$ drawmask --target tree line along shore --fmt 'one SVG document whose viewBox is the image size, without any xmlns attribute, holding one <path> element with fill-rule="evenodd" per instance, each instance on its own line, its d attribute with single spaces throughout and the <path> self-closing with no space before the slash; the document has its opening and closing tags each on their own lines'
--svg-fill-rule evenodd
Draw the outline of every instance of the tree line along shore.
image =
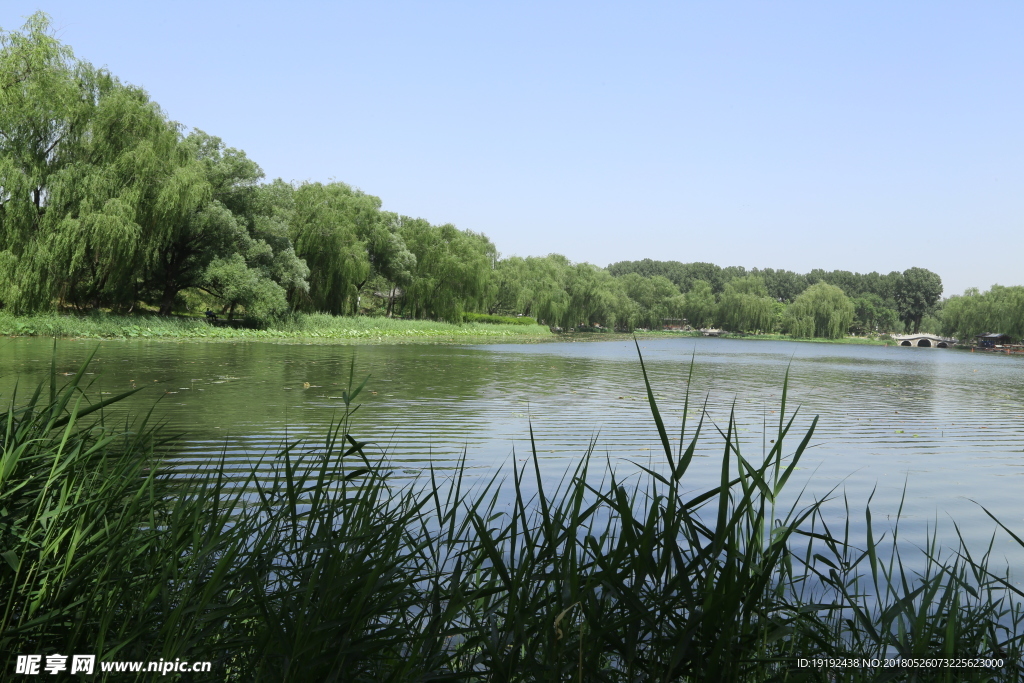
<svg viewBox="0 0 1024 683">
<path fill-rule="evenodd" d="M 501 258 L 496 246 L 483 234 L 382 210 L 382 200 L 343 183 L 267 181 L 259 165 L 215 136 L 174 123 L 144 91 L 83 60 L 53 36 L 48 17 L 38 12 L 18 31 L 0 31 L 0 312 L 16 319 L 5 333 L 42 327 L 32 316 L 55 313 L 201 316 L 205 310 L 226 319 L 245 319 L 250 327 L 286 332 L 302 326 L 324 327 L 324 320 L 296 322 L 311 314 L 437 322 L 512 325 L 522 316 L 553 329 L 654 330 L 674 326 L 828 339 L 906 332 L 932 332 L 965 339 L 987 331 L 1024 337 L 1024 287 L 994 287 L 943 300 L 940 275 L 918 266 L 886 274 L 815 270 L 808 273 L 677 261 L 623 261 L 604 268 L 558 255 Z M 116 325 L 164 328 L 131 320 Z"/>
</svg>

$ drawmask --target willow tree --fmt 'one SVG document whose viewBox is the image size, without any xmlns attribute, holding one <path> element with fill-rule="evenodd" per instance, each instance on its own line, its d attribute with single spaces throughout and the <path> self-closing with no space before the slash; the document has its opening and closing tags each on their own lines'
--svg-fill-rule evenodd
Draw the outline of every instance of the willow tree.
<svg viewBox="0 0 1024 683">
<path fill-rule="evenodd" d="M 636 322 L 639 312 L 639 307 L 629 299 L 619 281 L 606 270 L 586 262 L 574 264 L 567 272 L 566 289 L 569 299 L 567 308 L 562 317 L 562 327 L 574 327 L 578 325 L 601 325 L 607 327 L 629 327 Z"/>
<path fill-rule="evenodd" d="M 715 325 L 718 308 L 711 284 L 705 281 L 695 281 L 690 291 L 683 296 L 682 314 L 687 320 L 690 326 L 699 329 Z"/>
<path fill-rule="evenodd" d="M 359 287 L 370 277 L 372 266 L 364 237 L 380 219 L 381 199 L 361 192 L 343 183 L 304 183 L 294 191 L 294 207 L 290 223 L 291 237 L 296 253 L 311 268 L 308 295 L 296 297 L 295 302 L 299 308 L 341 315 L 354 313 L 357 309 Z"/>
<path fill-rule="evenodd" d="M 521 288 L 517 302 L 517 312 L 536 318 L 539 322 L 555 327 L 563 325 L 569 306 L 569 295 L 566 288 L 572 265 L 566 257 L 558 254 L 550 254 L 543 257 L 526 257 L 523 261 Z"/>
<path fill-rule="evenodd" d="M 790 334 L 797 337 L 841 338 L 847 334 L 854 320 L 855 308 L 853 303 L 840 287 L 822 282 L 818 282 L 804 290 L 786 310 L 786 327 Z"/>
<path fill-rule="evenodd" d="M 252 271 L 246 278 L 280 280 L 301 287 L 305 266 L 289 252 L 286 228 L 255 217 L 257 186 L 263 172 L 241 152 L 225 147 L 220 140 L 196 130 L 185 138 L 142 89 L 120 83 L 115 77 L 80 60 L 50 35 L 46 15 L 33 15 L 22 32 L 0 35 L 0 285 L 0 301 L 19 311 L 48 308 L 62 301 L 78 306 L 131 308 L 140 298 L 158 303 L 161 313 L 170 313 L 181 289 L 210 285 L 208 267 L 219 259 L 233 266 L 218 272 L 237 272 L 237 253 Z"/>
<path fill-rule="evenodd" d="M 415 257 L 415 266 L 410 283 L 404 294 L 402 304 L 404 312 L 416 318 L 429 318 L 461 323 L 464 312 L 484 310 L 490 287 L 490 278 L 497 259 L 497 252 L 493 244 L 482 234 L 460 230 L 449 224 L 434 227 L 422 219 L 402 218 L 399 234 Z"/>
<path fill-rule="evenodd" d="M 75 58 L 71 50 L 51 36 L 47 16 L 38 12 L 30 18 L 21 32 L 0 33 L 0 301 L 20 311 L 51 307 L 61 298 L 77 303 L 126 303 L 133 298 L 145 247 L 151 242 L 145 214 L 154 207 L 152 193 L 173 166 L 177 132 L 143 90 L 122 84 L 109 74 Z"/>
<path fill-rule="evenodd" d="M 646 277 L 634 272 L 618 277 L 617 282 L 623 288 L 626 295 L 636 304 L 635 323 L 640 326 L 651 328 L 661 327 L 665 318 L 680 318 L 683 301 L 679 289 L 666 277 L 659 275 Z"/>
<path fill-rule="evenodd" d="M 48 209 L 55 219 L 48 238 L 56 282 L 61 282 L 61 298 L 80 307 L 106 305 L 131 308 L 141 297 L 156 301 L 167 315 L 179 290 L 198 283 L 202 268 L 196 267 L 193 277 L 181 262 L 191 255 L 202 264 L 217 256 L 209 227 L 222 212 L 210 206 L 215 193 L 194 147 L 184 141 L 178 129 L 141 90 L 112 81 L 113 87 L 99 100 L 80 159 L 56 174 Z"/>
<path fill-rule="evenodd" d="M 944 333 L 964 341 L 984 333 L 996 333 L 1007 334 L 1016 340 L 1024 338 L 1024 287 L 995 285 L 988 291 L 983 293 L 975 288 L 969 289 L 962 295 L 953 296 L 946 300 L 942 310 L 942 329 Z"/>
<path fill-rule="evenodd" d="M 746 276 L 734 279 L 726 283 L 718 303 L 717 317 L 720 323 L 725 329 L 742 332 L 763 331 L 768 332 L 774 329 L 776 321 L 777 301 L 769 296 L 764 281 L 757 276 Z"/>
<path fill-rule="evenodd" d="M 179 141 L 177 149 L 178 163 L 162 180 L 156 191 L 148 221 L 153 222 L 152 239 L 147 241 L 145 297 L 158 303 L 161 314 L 171 314 L 180 291 L 191 288 L 205 288 L 217 297 L 222 295 L 216 285 L 222 282 L 215 275 L 224 272 L 223 265 L 227 260 L 237 264 L 236 254 L 254 271 L 248 276 L 270 280 L 264 290 L 282 286 L 272 279 L 274 249 L 259 232 L 267 223 L 257 216 L 259 183 L 263 176 L 262 170 L 240 150 L 226 147 L 220 138 L 195 130 Z M 291 257 L 291 265 L 299 271 L 285 275 L 287 281 L 304 275 L 304 265 Z M 283 250 L 286 262 L 289 247 L 285 243 Z"/>
</svg>

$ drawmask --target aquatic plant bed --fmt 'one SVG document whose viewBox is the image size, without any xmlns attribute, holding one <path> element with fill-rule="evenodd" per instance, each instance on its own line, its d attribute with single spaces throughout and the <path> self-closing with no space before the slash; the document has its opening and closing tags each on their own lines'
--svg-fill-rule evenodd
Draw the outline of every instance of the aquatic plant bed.
<svg viewBox="0 0 1024 683">
<path fill-rule="evenodd" d="M 859 680 L 1020 681 L 1024 618 L 1018 592 L 987 556 L 970 554 L 965 543 L 942 556 L 932 540 L 919 539 L 926 570 L 915 574 L 904 570 L 905 546 L 896 547 L 865 507 L 866 537 L 824 521 L 818 501 L 783 509 L 779 497 L 814 436 L 817 420 L 789 414 L 785 384 L 780 394 L 773 444 L 757 458 L 741 453 L 733 418 L 716 427 L 698 417 L 679 425 L 680 444 L 674 448 L 641 364 L 664 462 L 640 481 L 622 482 L 588 454 L 555 490 L 544 489 L 536 448 L 524 464 L 514 460 L 508 479 L 472 484 L 460 472 L 430 472 L 411 484 L 392 482 L 389 463 L 369 458 L 352 419 L 362 386 L 347 385 L 342 416 L 320 444 L 289 443 L 268 457 L 272 473 L 228 482 L 216 467 L 184 477 L 162 464 L 175 450 L 144 417 L 129 425 L 105 423 L 102 410 L 127 394 L 89 403 L 80 392 L 86 367 L 61 388 L 55 379 L 32 394 L 13 397 L 0 419 L 0 548 L 0 666 L 12 673 L 17 654 L 93 653 L 104 661 L 209 661 L 212 669 L 190 680 L 233 681 L 680 681 Z M 721 455 L 721 481 L 708 491 L 690 491 L 686 470 L 708 439 Z M 498 488 L 511 487 L 511 504 L 498 504 Z"/>
<path fill-rule="evenodd" d="M 80 316 L 65 314 L 40 314 L 16 316 L 0 312 L 0 336 L 33 336 L 114 339 L 148 338 L 159 339 L 242 340 L 329 340 L 349 342 L 457 341 L 467 343 L 497 339 L 503 340 L 549 338 L 551 334 L 547 327 L 539 325 L 476 323 L 452 324 L 443 322 L 358 316 L 347 317 L 322 314 L 298 314 L 263 329 L 246 329 L 214 325 L 199 317 L 140 315 L 93 314 Z"/>
</svg>

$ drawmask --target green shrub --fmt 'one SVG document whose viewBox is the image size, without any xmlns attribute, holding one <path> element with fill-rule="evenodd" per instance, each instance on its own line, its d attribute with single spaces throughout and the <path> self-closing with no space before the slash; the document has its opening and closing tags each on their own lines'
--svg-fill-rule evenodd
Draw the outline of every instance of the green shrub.
<svg viewBox="0 0 1024 683">
<path fill-rule="evenodd" d="M 463 318 L 465 322 L 485 323 L 492 324 L 527 325 L 537 325 L 535 318 L 524 316 L 517 317 L 513 316 L 504 316 L 473 313 L 464 313 Z"/>
</svg>

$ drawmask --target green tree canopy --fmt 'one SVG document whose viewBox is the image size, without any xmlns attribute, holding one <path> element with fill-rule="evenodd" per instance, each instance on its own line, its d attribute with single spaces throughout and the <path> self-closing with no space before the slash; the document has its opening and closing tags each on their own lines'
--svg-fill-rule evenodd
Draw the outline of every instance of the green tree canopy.
<svg viewBox="0 0 1024 683">
<path fill-rule="evenodd" d="M 403 299 L 403 310 L 417 318 L 431 318 L 461 323 L 464 312 L 476 312 L 484 309 L 490 287 L 490 278 L 498 252 L 485 235 L 461 230 L 449 224 L 434 227 L 424 220 L 402 218 L 399 229 L 401 237 L 415 257 L 415 271 Z"/>
<path fill-rule="evenodd" d="M 617 279 L 618 284 L 631 301 L 635 303 L 634 324 L 650 329 L 661 328 L 664 319 L 681 317 L 682 303 L 680 291 L 670 280 L 663 276 L 644 277 L 636 273 L 630 273 Z"/>
<path fill-rule="evenodd" d="M 710 283 L 703 281 L 696 281 L 690 291 L 684 295 L 682 311 L 683 317 L 687 319 L 690 326 L 699 329 L 712 327 L 715 323 L 718 309 L 715 297 Z"/>
<path fill-rule="evenodd" d="M 1015 341 L 1024 338 L 1024 286 L 1006 286 L 994 285 L 989 291 L 982 293 L 976 288 L 969 289 L 962 295 L 953 296 L 946 300 L 941 312 L 941 328 L 943 333 L 963 341 L 970 341 L 978 334 L 993 333 L 1009 334 Z"/>
<path fill-rule="evenodd" d="M 717 314 L 718 321 L 725 329 L 739 332 L 770 331 L 774 329 L 776 317 L 776 301 L 769 296 L 763 280 L 756 276 L 745 276 L 729 281 L 719 299 Z"/>
<path fill-rule="evenodd" d="M 383 219 L 380 214 L 381 199 L 363 193 L 343 183 L 304 183 L 294 190 L 293 208 L 290 219 L 290 233 L 296 254 L 306 262 L 310 270 L 309 295 L 298 295 L 294 301 L 299 309 L 325 312 L 337 315 L 354 313 L 358 304 L 359 290 L 372 274 L 373 266 L 367 246 L 367 236 L 373 233 Z"/>
<path fill-rule="evenodd" d="M 786 327 L 792 336 L 802 337 L 841 338 L 847 334 L 854 318 L 854 305 L 840 287 L 819 281 L 802 292 L 788 308 L 785 315 Z"/>
<path fill-rule="evenodd" d="M 938 274 L 923 268 L 914 267 L 906 270 L 902 274 L 902 278 L 896 283 L 894 295 L 898 313 L 906 325 L 915 333 L 919 331 L 922 318 L 939 299 L 943 290 L 941 278 Z"/>
<path fill-rule="evenodd" d="M 178 172 L 166 178 L 155 206 L 160 229 L 149 243 L 149 266 L 146 287 L 159 302 L 161 314 L 168 314 L 173 310 L 178 293 L 187 288 L 201 288 L 220 298 L 231 308 L 243 301 L 229 293 L 242 291 L 225 283 L 238 281 L 226 273 L 237 273 L 241 263 L 252 272 L 244 275 L 244 279 L 263 282 L 245 291 L 266 293 L 269 297 L 261 306 L 266 311 L 284 312 L 280 304 L 288 288 L 305 291 L 306 265 L 297 257 L 287 239 L 281 215 L 274 210 L 273 201 L 277 195 L 259 186 L 263 171 L 240 150 L 226 147 L 220 138 L 195 130 L 182 140 L 180 147 L 188 156 Z M 256 302 L 247 294 L 251 306 Z"/>
<path fill-rule="evenodd" d="M 751 274 L 759 277 L 764 281 L 769 297 L 786 302 L 791 302 L 808 286 L 807 277 L 788 270 L 775 270 L 770 268 L 762 269 L 751 269 Z"/>
<path fill-rule="evenodd" d="M 29 19 L 22 32 L 0 33 L 0 301 L 16 310 L 48 309 L 60 299 L 76 303 L 131 305 L 151 254 L 147 251 L 162 228 L 164 216 L 201 197 L 205 191 L 190 181 L 197 175 L 187 155 L 180 153 L 178 133 L 141 89 L 123 85 L 106 72 L 76 59 L 70 50 L 50 35 L 48 17 L 38 12 Z M 164 192 L 169 181 L 174 181 L 174 192 Z"/>
<path fill-rule="evenodd" d="M 876 332 L 887 333 L 900 331 L 902 326 L 897 313 L 893 308 L 889 306 L 883 298 L 876 294 L 868 293 L 852 299 L 854 307 L 854 320 L 850 330 L 858 334 L 867 334 Z"/>
</svg>

